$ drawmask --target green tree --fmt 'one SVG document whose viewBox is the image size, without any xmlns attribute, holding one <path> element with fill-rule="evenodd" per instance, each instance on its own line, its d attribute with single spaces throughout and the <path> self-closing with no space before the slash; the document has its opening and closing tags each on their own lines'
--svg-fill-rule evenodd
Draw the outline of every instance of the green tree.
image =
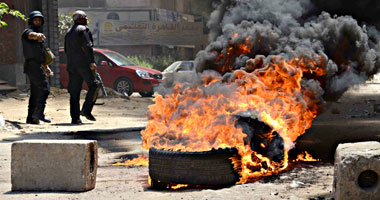
<svg viewBox="0 0 380 200">
<path fill-rule="evenodd" d="M 199 15 L 203 17 L 203 20 L 207 22 L 208 19 L 210 14 L 211 14 L 214 9 L 213 5 L 211 5 L 215 2 L 218 2 L 215 0 L 201 0 L 203 1 L 195 0 L 191 0 L 191 14 L 195 15 Z"/>
<path fill-rule="evenodd" d="M 58 14 L 58 18 L 59 24 L 58 22 L 59 39 L 59 45 L 62 46 L 64 45 L 64 39 L 65 35 L 70 27 L 73 25 L 73 21 L 71 15 L 72 14 L 68 14 L 60 13 Z"/>
<path fill-rule="evenodd" d="M 11 15 L 21 19 L 25 21 L 26 21 L 26 19 L 24 15 L 20 12 L 18 10 L 10 9 L 6 3 L 2 2 L 0 2 L 0 28 L 8 26 L 6 25 L 8 24 L 4 21 L 2 21 L 2 17 L 5 15 Z"/>
</svg>

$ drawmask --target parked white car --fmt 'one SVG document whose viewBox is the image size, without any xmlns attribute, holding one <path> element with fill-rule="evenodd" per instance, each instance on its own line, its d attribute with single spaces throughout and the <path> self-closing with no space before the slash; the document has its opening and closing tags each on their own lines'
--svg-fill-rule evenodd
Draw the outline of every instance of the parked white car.
<svg viewBox="0 0 380 200">
<path fill-rule="evenodd" d="M 180 82 L 191 81 L 194 75 L 195 77 L 196 73 L 195 68 L 196 64 L 195 61 L 176 61 L 170 65 L 162 72 L 164 85 L 166 87 L 173 87 L 175 82 Z"/>
</svg>

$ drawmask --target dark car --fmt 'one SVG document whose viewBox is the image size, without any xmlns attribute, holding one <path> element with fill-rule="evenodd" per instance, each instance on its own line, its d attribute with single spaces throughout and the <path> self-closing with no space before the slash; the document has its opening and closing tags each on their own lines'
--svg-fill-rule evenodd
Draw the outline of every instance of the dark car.
<svg viewBox="0 0 380 200">
<path fill-rule="evenodd" d="M 138 92 L 141 96 L 146 97 L 151 97 L 153 94 L 153 87 L 157 85 L 161 82 L 162 78 L 162 73 L 156 70 L 137 65 L 124 56 L 114 51 L 106 49 L 100 49 L 94 48 L 94 53 L 95 61 L 97 65 L 97 69 L 102 79 L 104 86 L 115 89 L 118 92 L 123 94 L 124 93 L 130 95 L 134 92 Z M 68 73 L 66 69 L 66 65 L 67 61 L 66 56 L 62 47 L 59 51 L 60 61 L 60 77 L 61 85 L 66 89 L 68 85 Z"/>
</svg>

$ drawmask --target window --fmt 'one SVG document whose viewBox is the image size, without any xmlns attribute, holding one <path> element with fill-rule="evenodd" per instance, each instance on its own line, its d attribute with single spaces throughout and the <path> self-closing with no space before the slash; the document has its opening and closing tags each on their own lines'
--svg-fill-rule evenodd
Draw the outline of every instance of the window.
<svg viewBox="0 0 380 200">
<path fill-rule="evenodd" d="M 116 13 L 112 12 L 107 15 L 107 19 L 112 20 L 119 20 L 119 15 Z"/>
<path fill-rule="evenodd" d="M 178 67 L 176 71 L 192 71 L 193 67 L 193 63 L 191 62 L 182 62 L 180 66 Z"/>
<path fill-rule="evenodd" d="M 121 66 L 135 66 L 137 65 L 124 56 L 118 53 L 114 52 L 105 52 L 104 54 L 113 61 L 116 65 Z"/>
<path fill-rule="evenodd" d="M 95 62 L 97 66 L 100 66 L 101 62 L 102 61 L 106 61 L 110 67 L 113 67 L 112 63 L 103 55 L 99 53 L 95 52 L 94 51 L 94 56 Z"/>
</svg>

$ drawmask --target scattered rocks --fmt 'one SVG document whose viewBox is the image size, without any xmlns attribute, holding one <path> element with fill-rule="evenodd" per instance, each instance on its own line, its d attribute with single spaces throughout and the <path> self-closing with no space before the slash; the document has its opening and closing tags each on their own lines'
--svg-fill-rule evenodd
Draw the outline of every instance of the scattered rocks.
<svg viewBox="0 0 380 200">
<path fill-rule="evenodd" d="M 294 179 L 290 185 L 291 188 L 297 188 L 304 185 L 305 183 L 298 181 L 294 181 Z"/>
<path fill-rule="evenodd" d="M 272 196 L 276 196 L 280 193 L 276 192 L 271 192 L 271 193 Z"/>
<path fill-rule="evenodd" d="M 5 125 L 5 120 L 3 116 L 1 114 L 0 117 L 0 128 L 3 128 Z"/>
</svg>

